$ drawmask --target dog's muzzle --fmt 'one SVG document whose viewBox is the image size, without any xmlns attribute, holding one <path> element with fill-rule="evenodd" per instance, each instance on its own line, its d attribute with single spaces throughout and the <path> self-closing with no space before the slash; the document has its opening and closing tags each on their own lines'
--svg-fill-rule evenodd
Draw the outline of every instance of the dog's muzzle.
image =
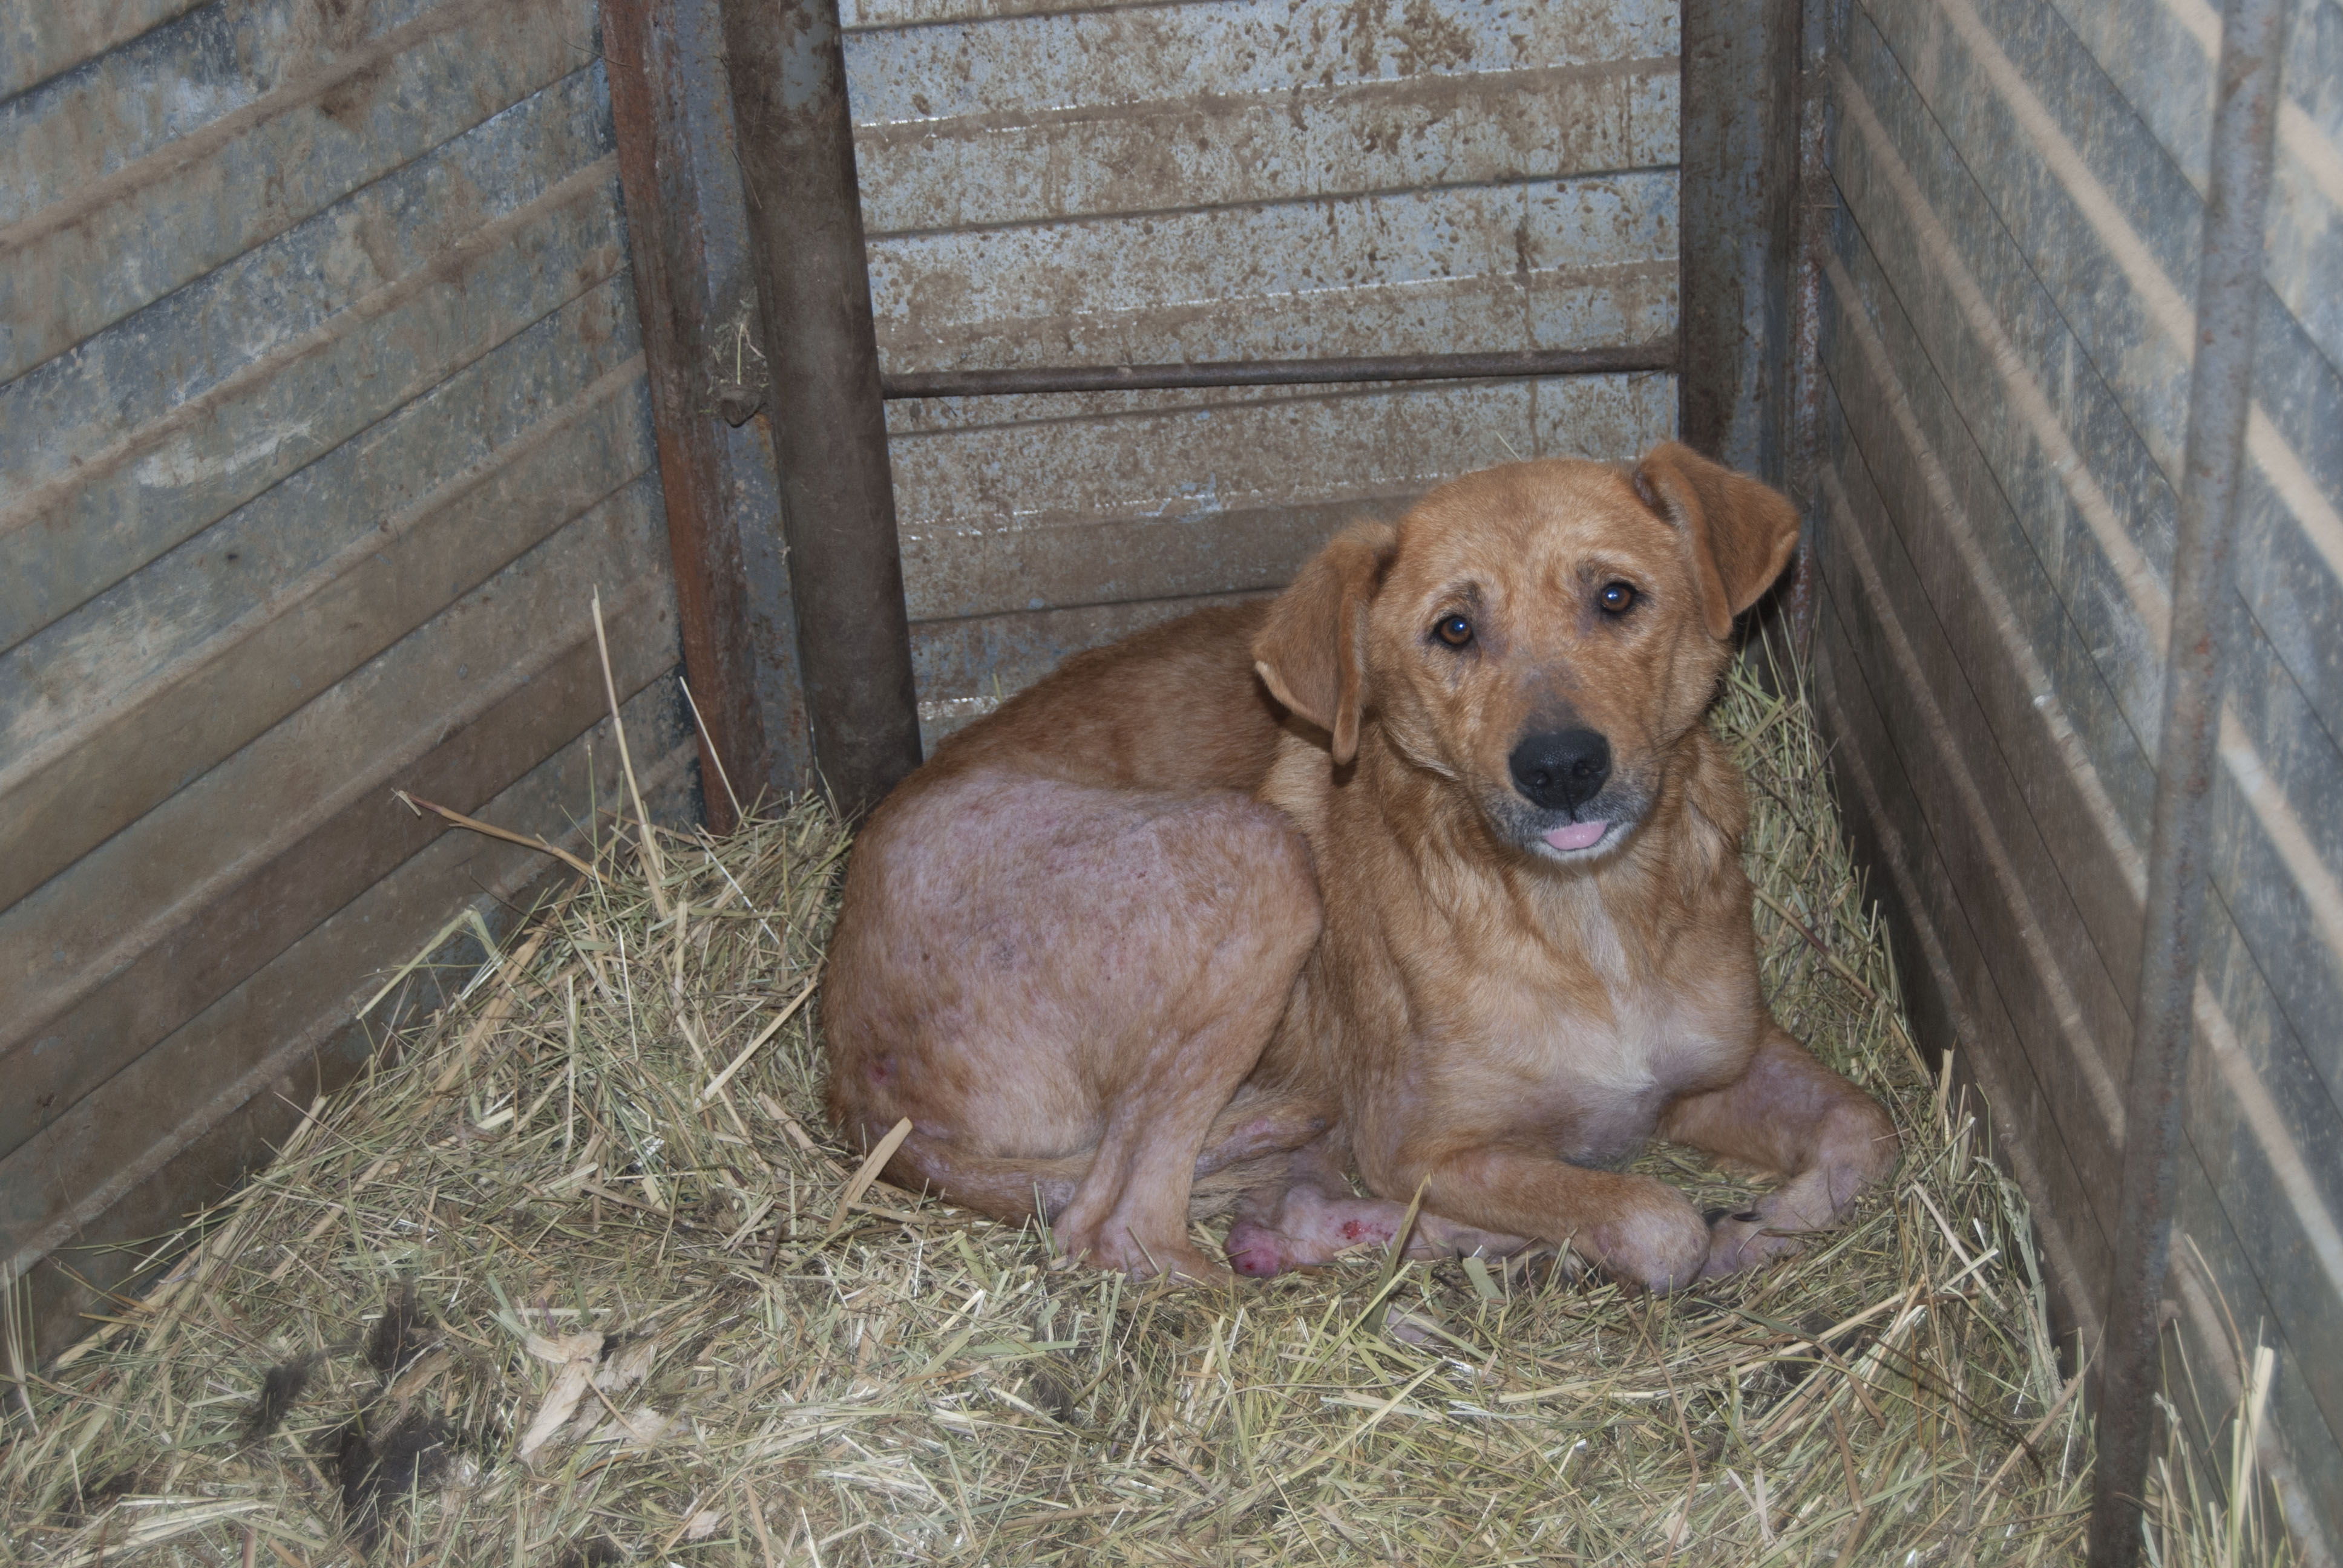
<svg viewBox="0 0 2343 1568">
<path fill-rule="evenodd" d="M 1611 750 L 1606 738 L 1585 727 L 1527 736 L 1515 747 L 1509 759 L 1509 769 L 1517 790 L 1534 804 L 1546 810 L 1574 811 L 1600 792 L 1611 771 Z"/>
<path fill-rule="evenodd" d="M 1513 822 L 1525 841 L 1536 839 L 1553 851 L 1571 856 L 1607 847 L 1641 817 L 1640 802 L 1632 799 L 1636 790 L 1604 789 L 1614 780 L 1612 748 L 1604 735 L 1583 726 L 1527 735 L 1515 746 L 1507 761 L 1514 795 L 1511 808 L 1496 814 Z M 1522 810 L 1523 801 L 1534 811 Z"/>
</svg>

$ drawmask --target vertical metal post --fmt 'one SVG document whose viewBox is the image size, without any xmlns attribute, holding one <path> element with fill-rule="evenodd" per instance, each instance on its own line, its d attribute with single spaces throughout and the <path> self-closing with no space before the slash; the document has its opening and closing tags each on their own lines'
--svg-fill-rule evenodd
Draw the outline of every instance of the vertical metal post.
<svg viewBox="0 0 2343 1568">
<path fill-rule="evenodd" d="M 1680 229 L 1681 267 L 1680 437 L 1694 447 L 1778 486 L 1785 482 L 1792 261 L 1798 158 L 1799 0 L 1684 0 L 1682 9 L 1683 63 Z"/>
<path fill-rule="evenodd" d="M 723 32 L 737 140 L 772 377 L 770 418 L 781 481 L 783 518 L 815 762 L 824 782 L 848 811 L 866 809 L 920 762 L 920 749 L 887 440 L 837 0 L 721 0 Z"/>
<path fill-rule="evenodd" d="M 701 784 L 709 826 L 720 832 L 731 827 L 733 791 L 745 802 L 791 793 L 812 782 L 795 617 L 779 528 L 779 493 L 771 440 L 764 426 L 722 414 L 715 389 L 737 373 L 755 380 L 764 337 L 756 321 L 742 197 L 724 78 L 716 0 L 601 0 L 602 35 L 638 306 L 644 344 L 687 675 L 706 729 Z"/>
<path fill-rule="evenodd" d="M 2130 1568 L 2139 1556 L 2141 1505 L 2156 1421 L 2153 1397 L 2160 1379 L 2161 1304 L 2167 1267 L 2181 1122 L 2179 1093 L 2189 1048 L 2210 840 L 2210 804 L 2227 652 L 2236 618 L 2231 558 L 2251 397 L 2257 319 L 2263 301 L 2264 216 L 2281 88 L 2288 0 L 2230 0 L 2226 7 L 2213 120 L 2183 481 L 2177 522 L 2167 648 L 2140 979 L 2127 1088 L 2116 1265 L 2101 1363 L 2089 1561 L 2097 1568 Z"/>
<path fill-rule="evenodd" d="M 1782 488 L 1801 513 L 1802 537 L 1791 579 L 1781 593 L 1781 613 L 1789 643 L 1803 668 L 1812 668 L 1820 551 L 1819 531 L 1828 524 L 1819 488 L 1819 473 L 1825 458 L 1823 337 L 1824 279 L 1837 206 L 1829 156 L 1830 112 L 1827 72 L 1831 49 L 1845 29 L 1845 0 L 1801 0 L 1795 102 L 1795 161 L 1787 302 Z"/>
</svg>

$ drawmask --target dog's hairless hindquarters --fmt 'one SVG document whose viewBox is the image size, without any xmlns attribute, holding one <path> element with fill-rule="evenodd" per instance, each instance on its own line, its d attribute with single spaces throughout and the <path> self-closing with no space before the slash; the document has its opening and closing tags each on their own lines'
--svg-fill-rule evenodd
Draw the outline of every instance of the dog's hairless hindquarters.
<svg viewBox="0 0 2343 1568">
<path fill-rule="evenodd" d="M 950 739 L 871 816 L 855 849 L 822 998 L 832 1118 L 865 1143 L 910 1117 L 890 1178 L 1007 1220 L 1043 1213 L 1066 1254 L 1139 1274 L 1227 1277 L 1192 1237 L 1192 1220 L 1230 1213 L 1229 1265 L 1262 1276 L 1392 1240 L 1419 1192 L 1413 1256 L 1566 1248 L 1624 1280 L 1662 1291 L 1761 1262 L 1836 1221 L 1893 1165 L 1897 1140 L 1879 1105 L 1789 1038 L 1764 1005 L 1741 846 L 1743 781 L 1704 719 L 1732 648 L 1734 620 L 1772 585 L 1797 541 L 1795 514 L 1775 492 L 1668 442 L 1629 467 L 1546 459 L 1471 475 L 1437 488 L 1395 526 L 1363 524 L 1333 538 L 1273 601 L 1208 609 L 1083 655 Z M 1705 1221 L 1674 1188 L 1617 1168 L 1656 1135 L 1776 1179 L 1750 1212 Z"/>
</svg>

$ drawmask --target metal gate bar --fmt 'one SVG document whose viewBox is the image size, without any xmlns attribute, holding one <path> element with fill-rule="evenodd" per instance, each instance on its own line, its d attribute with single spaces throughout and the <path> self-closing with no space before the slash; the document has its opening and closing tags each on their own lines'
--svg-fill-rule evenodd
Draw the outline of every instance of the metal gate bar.
<svg viewBox="0 0 2343 1568">
<path fill-rule="evenodd" d="M 2227 654 L 2237 639 L 2231 558 L 2244 473 L 2258 322 L 2265 289 L 2265 206 L 2271 185 L 2289 0 L 2228 0 L 2217 68 L 2184 470 L 2173 553 L 2169 619 L 2134 1040 L 2127 1087 L 2115 1271 L 2099 1375 L 2096 1469 L 2087 1553 L 2092 1568 L 2132 1568 L 2142 1548 L 2141 1511 L 2155 1431 L 2163 1345 L 2162 1323 L 2182 1127 L 2181 1101 L 2194 1026 L 2205 899 L 2214 848 L 2211 797 Z"/>
<path fill-rule="evenodd" d="M 882 395 L 889 400 L 970 397 L 1443 379 L 1473 379 L 1674 371 L 1680 357 L 1672 337 L 1636 345 L 1582 348 L 1141 365 L 1021 367 L 901 374 L 882 377 Z"/>
<path fill-rule="evenodd" d="M 799 637 L 799 665 L 816 765 L 826 787 L 850 815 L 871 808 L 922 759 L 890 470 L 837 0 L 719 0 L 750 239 L 772 381 L 771 421 Z"/>
</svg>

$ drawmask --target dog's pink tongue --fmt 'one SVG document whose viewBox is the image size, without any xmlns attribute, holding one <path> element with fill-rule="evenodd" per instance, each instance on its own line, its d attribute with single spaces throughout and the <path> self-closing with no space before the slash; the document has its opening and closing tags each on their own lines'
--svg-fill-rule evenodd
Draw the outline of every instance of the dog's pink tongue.
<svg viewBox="0 0 2343 1568">
<path fill-rule="evenodd" d="M 1589 848 L 1600 841 L 1608 830 L 1609 823 L 1604 819 L 1595 821 L 1573 823 L 1544 835 L 1545 841 L 1557 849 L 1574 850 Z"/>
</svg>

